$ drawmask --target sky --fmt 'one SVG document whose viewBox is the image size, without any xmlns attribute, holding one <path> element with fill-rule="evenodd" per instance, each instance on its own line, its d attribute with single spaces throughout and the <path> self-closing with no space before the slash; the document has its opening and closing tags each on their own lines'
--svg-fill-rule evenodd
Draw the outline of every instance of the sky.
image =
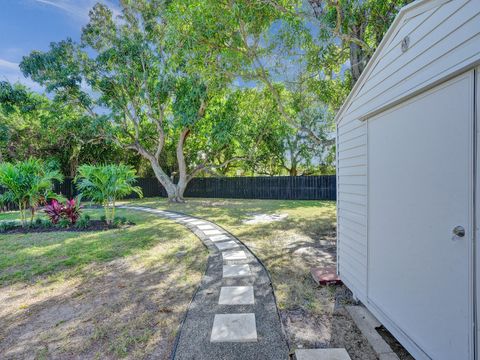
<svg viewBox="0 0 480 360">
<path fill-rule="evenodd" d="M 0 0 L 0 80 L 7 80 L 11 82 L 20 82 L 38 91 L 42 91 L 39 85 L 24 77 L 18 66 L 24 56 L 35 50 L 47 51 L 51 42 L 56 42 L 70 37 L 74 40 L 79 40 L 81 29 L 88 21 L 88 12 L 98 0 Z M 101 0 L 115 11 L 117 11 L 114 0 Z"/>
</svg>

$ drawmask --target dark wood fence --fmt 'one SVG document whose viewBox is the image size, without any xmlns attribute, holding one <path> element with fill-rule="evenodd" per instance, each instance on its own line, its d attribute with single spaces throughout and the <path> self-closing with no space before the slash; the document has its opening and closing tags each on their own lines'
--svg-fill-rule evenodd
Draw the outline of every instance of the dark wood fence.
<svg viewBox="0 0 480 360">
<path fill-rule="evenodd" d="M 260 199 L 303 200 L 336 200 L 336 175 L 324 175 L 322 176 L 296 176 L 253 177 L 196 178 L 191 181 L 188 186 L 185 193 L 185 197 L 226 198 Z M 166 192 L 156 178 L 139 178 L 137 183 L 143 190 L 144 197 L 167 197 Z M 66 178 L 63 183 L 55 183 L 55 192 L 62 194 L 66 197 L 71 198 L 78 194 L 71 178 Z M 131 199 L 137 196 L 132 194 Z M 10 205 L 9 209 L 15 208 Z"/>
</svg>

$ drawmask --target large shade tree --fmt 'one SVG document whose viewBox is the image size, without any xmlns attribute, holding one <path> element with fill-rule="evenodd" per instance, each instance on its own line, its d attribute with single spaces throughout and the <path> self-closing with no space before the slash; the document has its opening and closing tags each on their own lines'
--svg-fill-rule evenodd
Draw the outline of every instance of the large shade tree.
<svg viewBox="0 0 480 360">
<path fill-rule="evenodd" d="M 166 190 L 170 201 L 182 202 L 185 189 L 192 177 L 199 172 L 214 168 L 221 168 L 223 164 L 218 162 L 218 151 L 225 152 L 227 147 L 235 144 L 224 132 L 237 127 L 225 124 L 226 117 L 207 113 L 209 105 L 228 100 L 224 90 L 227 78 L 206 73 L 200 73 L 186 66 L 189 54 L 180 46 L 171 41 L 172 32 L 165 17 L 167 4 L 159 0 L 126 0 L 121 2 L 122 14 L 121 19 L 115 19 L 111 10 L 99 3 L 90 12 L 90 22 L 82 29 L 82 44 L 76 44 L 71 39 L 52 44 L 48 52 L 35 51 L 23 59 L 20 66 L 24 74 L 43 85 L 58 98 L 83 109 L 85 113 L 94 118 L 106 117 L 113 121 L 113 130 L 105 134 L 123 148 L 132 149 L 148 161 L 156 177 Z M 188 146 L 188 139 L 193 137 L 208 139 L 208 148 L 196 150 L 195 158 L 186 158 L 186 148 L 193 149 L 195 145 Z M 174 149 L 176 161 L 175 181 L 171 173 L 167 173 L 162 164 L 166 149 Z M 229 122 L 241 119 L 229 114 Z M 228 157 L 223 163 L 229 163 L 237 158 Z"/>
</svg>

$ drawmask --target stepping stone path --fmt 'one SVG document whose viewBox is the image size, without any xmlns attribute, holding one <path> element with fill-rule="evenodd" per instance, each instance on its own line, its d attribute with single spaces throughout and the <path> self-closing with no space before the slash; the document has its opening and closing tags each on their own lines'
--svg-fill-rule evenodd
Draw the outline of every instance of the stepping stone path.
<svg viewBox="0 0 480 360">
<path fill-rule="evenodd" d="M 188 310 L 172 355 L 172 359 L 187 360 L 278 360 L 289 359 L 289 350 L 278 314 L 270 278 L 265 268 L 245 245 L 232 235 L 214 223 L 178 213 L 137 206 L 121 206 L 127 209 L 143 211 L 169 218 L 187 227 L 202 241 L 209 251 L 209 257 L 206 272 Z"/>
</svg>

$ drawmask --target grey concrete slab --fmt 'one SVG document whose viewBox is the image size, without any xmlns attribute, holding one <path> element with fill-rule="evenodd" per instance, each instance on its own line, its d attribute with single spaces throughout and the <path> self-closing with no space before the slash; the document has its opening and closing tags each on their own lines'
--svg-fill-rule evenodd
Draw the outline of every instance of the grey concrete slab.
<svg viewBox="0 0 480 360">
<path fill-rule="evenodd" d="M 200 225 L 209 224 L 206 221 L 202 220 L 195 219 L 197 220 L 189 223 L 193 225 Z"/>
<path fill-rule="evenodd" d="M 232 238 L 225 234 L 220 234 L 222 235 L 214 235 L 209 237 L 210 240 L 214 242 L 228 240 L 232 240 Z"/>
<path fill-rule="evenodd" d="M 195 221 L 199 221 L 198 220 L 197 218 L 189 218 L 183 221 L 186 223 L 191 223 Z"/>
<path fill-rule="evenodd" d="M 176 218 L 182 217 L 182 215 L 173 213 L 165 213 L 165 214 L 167 217 Z"/>
<path fill-rule="evenodd" d="M 238 277 L 251 276 L 252 274 L 250 268 L 248 264 L 240 264 L 238 265 L 223 265 L 223 277 L 226 278 Z"/>
<path fill-rule="evenodd" d="M 203 231 L 205 235 L 210 236 L 215 235 L 219 235 L 223 233 L 222 231 L 218 230 L 214 229 L 216 230 L 205 230 Z"/>
<path fill-rule="evenodd" d="M 387 355 L 393 360 L 399 360 L 398 356 L 396 355 L 388 344 L 377 331 L 376 327 L 380 326 L 380 324 L 376 318 L 363 306 L 346 306 L 347 311 L 363 335 L 367 340 L 377 355 L 378 356 L 383 355 Z"/>
<path fill-rule="evenodd" d="M 214 226 L 207 224 L 205 225 L 200 225 L 199 224 L 198 229 L 203 230 L 208 230 L 215 229 Z"/>
<path fill-rule="evenodd" d="M 257 342 L 257 334 L 255 320 L 255 314 L 251 313 L 245 314 L 215 314 L 210 342 Z"/>
<path fill-rule="evenodd" d="M 296 359 L 299 360 L 351 360 L 350 356 L 344 348 L 332 348 L 328 349 L 300 349 L 295 351 Z"/>
<path fill-rule="evenodd" d="M 226 251 L 222 252 L 223 260 L 228 261 L 243 260 L 247 259 L 246 253 L 242 250 L 228 250 L 230 251 Z"/>
<path fill-rule="evenodd" d="M 247 305 L 254 304 L 254 291 L 252 286 L 225 286 L 220 289 L 219 304 L 222 305 Z"/>
<path fill-rule="evenodd" d="M 220 251 L 227 250 L 239 247 L 239 246 L 235 241 L 231 240 L 229 241 L 219 242 L 215 243 L 215 245 Z"/>
</svg>

